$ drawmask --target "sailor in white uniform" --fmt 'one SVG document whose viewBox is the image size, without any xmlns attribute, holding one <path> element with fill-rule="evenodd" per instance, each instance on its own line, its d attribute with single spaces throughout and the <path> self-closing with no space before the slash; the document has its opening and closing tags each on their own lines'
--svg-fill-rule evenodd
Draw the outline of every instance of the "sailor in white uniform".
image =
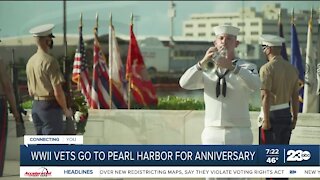
<svg viewBox="0 0 320 180">
<path fill-rule="evenodd" d="M 205 127 L 201 136 L 202 144 L 213 144 L 217 145 L 232 144 L 252 144 L 253 136 L 251 130 L 251 126 L 249 112 L 249 102 L 248 102 L 250 93 L 259 90 L 261 84 L 256 65 L 240 60 L 235 57 L 235 48 L 238 46 L 239 42 L 236 37 L 239 32 L 239 28 L 226 25 L 218 26 L 213 29 L 216 35 L 216 39 L 214 42 L 214 47 L 210 47 L 207 51 L 203 59 L 186 71 L 181 78 L 179 82 L 181 87 L 189 90 L 204 89 L 205 113 Z M 213 61 L 212 58 L 214 58 L 213 67 L 208 69 L 208 64 Z M 209 179 L 213 178 L 205 178 Z"/>
<path fill-rule="evenodd" d="M 260 81 L 256 65 L 246 62 L 235 57 L 235 49 L 239 43 L 236 38 L 239 31 L 239 28 L 227 25 L 222 25 L 216 27 L 213 29 L 216 35 L 216 39 L 214 42 L 214 47 L 210 47 L 207 51 L 203 59 L 186 71 L 181 78 L 179 82 L 181 87 L 189 90 L 204 89 L 205 113 L 205 127 L 201 135 L 202 144 L 213 144 L 217 145 L 232 144 L 252 144 L 253 136 L 251 130 L 251 126 L 249 112 L 249 97 L 251 93 L 260 89 L 261 82 Z M 205 70 L 206 65 L 218 54 L 222 51 L 226 51 L 225 56 L 218 57 L 214 62 L 214 68 L 207 70 Z"/>
</svg>

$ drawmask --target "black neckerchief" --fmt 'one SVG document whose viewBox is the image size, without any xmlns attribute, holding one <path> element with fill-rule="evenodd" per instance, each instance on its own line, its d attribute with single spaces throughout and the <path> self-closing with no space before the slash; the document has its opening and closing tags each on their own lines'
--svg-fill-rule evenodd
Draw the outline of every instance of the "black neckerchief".
<svg viewBox="0 0 320 180">
<path fill-rule="evenodd" d="M 225 77 L 229 72 L 229 70 L 228 70 L 223 74 L 218 73 L 218 71 L 215 71 L 215 73 L 218 77 L 218 80 L 216 84 L 216 97 L 218 98 L 220 95 L 220 84 L 221 78 L 223 83 L 222 89 L 222 93 L 225 98 L 226 94 L 226 85 L 227 87 Z"/>
<path fill-rule="evenodd" d="M 218 72 L 216 69 L 215 73 L 218 77 L 218 80 L 216 86 L 216 97 L 218 98 L 220 95 L 221 94 L 220 89 L 220 82 L 222 78 L 223 87 L 222 85 L 222 94 L 225 98 L 226 97 L 227 87 L 227 86 L 226 82 L 225 77 L 230 71 L 228 70 L 224 73 L 222 74 L 218 73 Z M 234 60 L 232 63 L 234 64 L 232 65 L 236 65 L 236 64 L 238 60 Z"/>
</svg>

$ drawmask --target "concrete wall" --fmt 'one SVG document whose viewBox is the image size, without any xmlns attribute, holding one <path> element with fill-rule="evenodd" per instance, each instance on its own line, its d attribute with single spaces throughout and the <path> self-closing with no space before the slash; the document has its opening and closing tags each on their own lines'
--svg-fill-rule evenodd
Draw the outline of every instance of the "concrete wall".
<svg viewBox="0 0 320 180">
<path fill-rule="evenodd" d="M 204 111 L 178 110 L 90 110 L 89 115 L 90 113 L 89 119 L 84 136 L 84 144 L 201 144 L 200 136 L 203 128 L 203 123 Z M 320 114 L 299 114 L 297 126 L 292 135 L 291 144 L 320 144 Z M 19 144 L 23 144 L 23 138 L 15 138 L 15 125 L 13 119 L 10 117 L 8 129 L 8 138 L 6 155 L 6 159 L 11 160 L 19 160 Z M 250 112 L 252 127 L 252 131 L 254 135 L 254 144 L 258 144 L 258 130 L 256 121 L 257 121 L 258 112 Z M 27 129 L 27 134 L 35 134 L 33 124 L 26 118 L 25 122 Z"/>
</svg>

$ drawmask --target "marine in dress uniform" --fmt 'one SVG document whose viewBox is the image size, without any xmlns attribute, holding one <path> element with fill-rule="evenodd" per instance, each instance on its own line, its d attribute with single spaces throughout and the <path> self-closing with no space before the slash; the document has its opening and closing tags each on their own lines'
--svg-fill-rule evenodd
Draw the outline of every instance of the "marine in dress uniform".
<svg viewBox="0 0 320 180">
<path fill-rule="evenodd" d="M 3 171 L 5 159 L 6 143 L 7 139 L 8 123 L 8 118 L 7 101 L 8 101 L 14 117 L 16 121 L 16 123 L 20 123 L 20 117 L 16 105 L 15 97 L 13 93 L 13 88 L 11 83 L 11 79 L 9 74 L 8 69 L 10 69 L 3 59 L 0 58 L 0 177 L 4 176 L 3 175 Z"/>
<path fill-rule="evenodd" d="M 49 50 L 53 47 L 53 37 L 52 30 L 55 26 L 52 24 L 45 24 L 31 29 L 29 32 L 35 37 L 38 48 L 36 53 L 29 59 L 26 67 L 26 71 L 28 82 L 29 95 L 34 98 L 32 109 L 32 117 L 35 128 L 38 135 L 46 135 L 63 134 L 63 112 L 68 117 L 72 116 L 72 111 L 67 108 L 65 96 L 64 92 L 62 88 L 62 84 L 65 80 L 60 70 L 59 65 L 57 60 L 49 54 Z"/>
<path fill-rule="evenodd" d="M 282 44 L 285 40 L 279 36 L 269 35 L 262 35 L 260 39 L 263 48 L 263 52 L 267 55 L 268 62 L 260 68 L 260 76 L 262 84 L 261 88 L 262 108 L 260 116 L 261 124 L 259 131 L 259 144 L 289 144 L 292 129 L 294 129 L 296 125 L 299 106 L 298 96 L 299 96 L 298 70 L 281 56 L 281 48 Z M 291 105 L 292 113 L 290 110 L 290 103 Z"/>
<path fill-rule="evenodd" d="M 181 87 L 189 90 L 204 89 L 205 112 L 204 125 L 204 129 L 201 136 L 202 144 L 213 144 L 217 145 L 234 144 L 252 144 L 253 136 L 251 130 L 251 126 L 249 112 L 249 97 L 251 93 L 260 89 L 260 81 L 256 66 L 256 65 L 246 62 L 235 57 L 235 49 L 239 43 L 236 38 L 240 29 L 238 28 L 226 25 L 218 26 L 213 29 L 216 35 L 216 39 L 214 42 L 214 47 L 210 47 L 207 51 L 203 59 L 201 60 L 195 65 L 189 68 L 182 76 L 179 82 Z M 220 56 L 214 63 L 214 67 L 210 70 L 206 71 L 205 66 L 217 53 L 221 52 L 221 48 L 227 51 L 225 56 Z"/>
</svg>

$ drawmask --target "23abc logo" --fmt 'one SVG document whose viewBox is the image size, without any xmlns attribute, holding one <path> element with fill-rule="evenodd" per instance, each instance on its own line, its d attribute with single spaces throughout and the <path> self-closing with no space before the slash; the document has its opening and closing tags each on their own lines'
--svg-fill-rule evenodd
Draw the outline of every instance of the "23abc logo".
<svg viewBox="0 0 320 180">
<path fill-rule="evenodd" d="M 311 155 L 309 151 L 297 150 L 288 150 L 287 153 L 287 161 L 308 161 L 311 157 Z"/>
</svg>

